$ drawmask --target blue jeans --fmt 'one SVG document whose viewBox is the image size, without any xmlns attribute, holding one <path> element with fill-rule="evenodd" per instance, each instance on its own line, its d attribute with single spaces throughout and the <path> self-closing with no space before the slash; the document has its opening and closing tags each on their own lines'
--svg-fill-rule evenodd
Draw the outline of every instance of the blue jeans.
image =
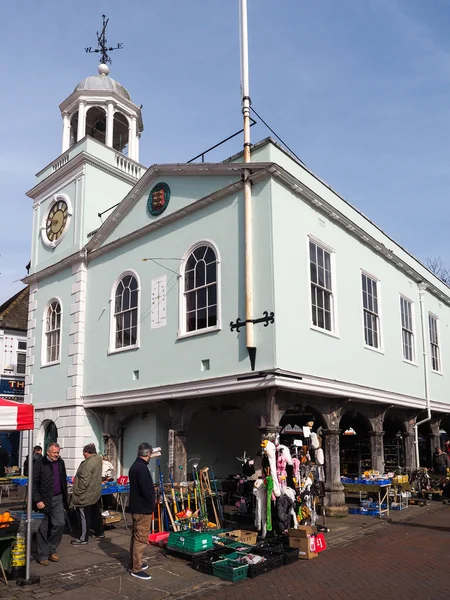
<svg viewBox="0 0 450 600">
<path fill-rule="evenodd" d="M 65 514 L 62 494 L 53 497 L 52 505 L 49 511 L 45 513 L 44 517 L 37 533 L 37 538 L 38 560 L 47 560 L 51 554 L 55 553 L 57 548 L 61 542 L 65 523 Z"/>
</svg>

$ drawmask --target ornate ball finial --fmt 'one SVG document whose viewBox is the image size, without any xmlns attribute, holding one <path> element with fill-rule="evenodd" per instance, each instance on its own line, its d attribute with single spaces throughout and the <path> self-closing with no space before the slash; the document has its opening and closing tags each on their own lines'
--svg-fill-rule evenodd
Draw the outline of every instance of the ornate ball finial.
<svg viewBox="0 0 450 600">
<path fill-rule="evenodd" d="M 108 66 L 106 64 L 102 63 L 98 65 L 98 71 L 100 75 L 108 75 L 110 71 Z"/>
</svg>

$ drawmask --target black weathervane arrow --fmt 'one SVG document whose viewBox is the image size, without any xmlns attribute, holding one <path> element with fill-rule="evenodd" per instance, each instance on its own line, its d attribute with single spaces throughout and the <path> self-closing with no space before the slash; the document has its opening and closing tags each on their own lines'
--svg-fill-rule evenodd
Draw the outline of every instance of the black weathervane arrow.
<svg viewBox="0 0 450 600">
<path fill-rule="evenodd" d="M 123 43 L 119 43 L 113 47 L 107 47 L 106 30 L 107 26 L 109 22 L 109 18 L 102 14 L 103 24 L 102 29 L 100 33 L 97 31 L 98 48 L 86 47 L 85 50 L 86 53 L 101 53 L 101 56 L 99 62 L 105 64 L 112 62 L 108 54 L 108 52 L 123 48 Z"/>
</svg>

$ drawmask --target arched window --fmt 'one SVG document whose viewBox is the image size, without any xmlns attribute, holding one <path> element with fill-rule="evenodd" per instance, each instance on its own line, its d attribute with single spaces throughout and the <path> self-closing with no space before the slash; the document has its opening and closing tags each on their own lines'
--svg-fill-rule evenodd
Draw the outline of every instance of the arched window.
<svg viewBox="0 0 450 600">
<path fill-rule="evenodd" d="M 62 313 L 61 306 L 58 300 L 52 300 L 49 305 L 46 312 L 45 327 L 45 362 L 48 363 L 58 362 L 60 359 L 61 329 L 61 319 Z"/>
<path fill-rule="evenodd" d="M 211 328 L 217 328 L 219 320 L 218 315 L 218 260 L 215 250 L 209 245 L 203 244 L 194 248 L 186 260 L 184 272 L 184 293 L 185 333 L 204 330 Z"/>
<path fill-rule="evenodd" d="M 113 315 L 114 325 L 114 348 L 118 349 L 137 346 L 138 342 L 138 314 L 139 288 L 137 278 L 131 274 L 125 274 L 120 279 L 115 290 L 114 299 L 114 311 Z"/>
</svg>

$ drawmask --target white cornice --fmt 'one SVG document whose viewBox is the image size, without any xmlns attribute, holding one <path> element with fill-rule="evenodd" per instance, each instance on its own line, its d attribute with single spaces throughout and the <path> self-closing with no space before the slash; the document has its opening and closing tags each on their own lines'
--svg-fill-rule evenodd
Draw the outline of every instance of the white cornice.
<svg viewBox="0 0 450 600">
<path fill-rule="evenodd" d="M 259 377 L 254 374 L 248 373 L 225 377 L 136 390 L 84 396 L 83 403 L 86 408 L 91 408 L 103 406 L 115 406 L 157 402 L 167 400 L 200 398 L 251 391 L 259 391 L 271 388 L 276 388 L 288 391 L 317 395 L 323 398 L 330 397 L 336 397 L 346 400 L 350 399 L 364 402 L 391 405 L 411 409 L 423 410 L 427 407 L 424 399 L 358 385 L 283 371 L 269 371 L 265 377 Z M 445 412 L 450 411 L 450 404 L 432 401 L 431 405 L 432 411 Z"/>
<path fill-rule="evenodd" d="M 22 279 L 22 282 L 28 285 L 34 282 L 36 282 L 46 277 L 48 277 L 77 263 L 86 261 L 86 252 L 84 248 L 79 251 L 53 264 Z"/>
</svg>

